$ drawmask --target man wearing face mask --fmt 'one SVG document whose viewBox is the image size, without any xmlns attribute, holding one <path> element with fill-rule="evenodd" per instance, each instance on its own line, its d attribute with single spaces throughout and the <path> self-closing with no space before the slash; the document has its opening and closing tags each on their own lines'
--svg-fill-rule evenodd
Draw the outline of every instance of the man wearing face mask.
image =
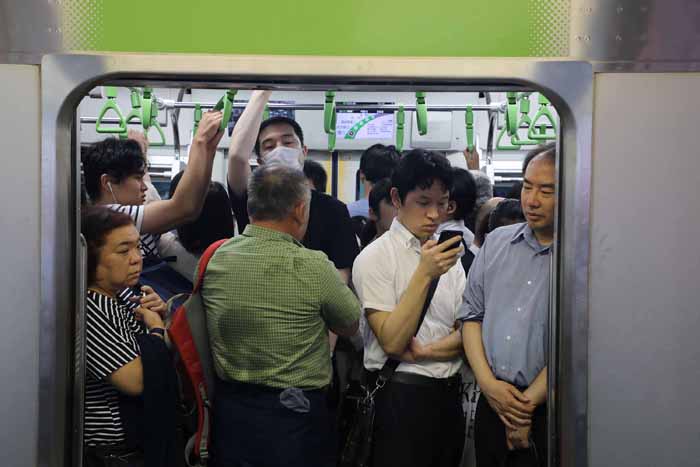
<svg viewBox="0 0 700 467">
<path fill-rule="evenodd" d="M 264 109 L 272 91 L 254 91 L 247 106 L 234 127 L 229 150 L 228 175 L 229 192 L 239 231 L 242 232 L 249 223 L 246 188 L 251 174 L 250 155 L 255 151 L 259 165 L 283 165 L 301 170 L 308 151 L 303 141 L 303 131 L 296 121 L 283 117 L 275 117 L 262 121 Z M 308 248 L 323 251 L 339 270 L 344 280 L 348 283 L 352 264 L 359 251 L 346 205 L 333 197 L 313 190 L 311 195 L 309 225 L 302 244 Z"/>
</svg>

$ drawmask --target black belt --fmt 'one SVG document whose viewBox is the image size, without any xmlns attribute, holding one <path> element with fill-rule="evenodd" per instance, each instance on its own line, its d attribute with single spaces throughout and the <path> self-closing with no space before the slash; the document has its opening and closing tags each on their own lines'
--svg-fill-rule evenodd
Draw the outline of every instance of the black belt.
<svg viewBox="0 0 700 467">
<path fill-rule="evenodd" d="M 459 374 L 446 378 L 434 378 L 418 374 L 395 371 L 389 382 L 394 383 L 411 385 L 429 387 L 438 387 L 447 388 L 459 386 L 461 379 Z M 367 380 L 372 386 L 375 383 L 379 373 L 378 371 L 367 371 Z"/>
</svg>

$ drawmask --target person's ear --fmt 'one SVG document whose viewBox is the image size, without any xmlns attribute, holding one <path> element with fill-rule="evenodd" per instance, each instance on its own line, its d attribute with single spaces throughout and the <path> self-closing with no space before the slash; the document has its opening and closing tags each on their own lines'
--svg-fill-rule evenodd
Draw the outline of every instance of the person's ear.
<svg viewBox="0 0 700 467">
<path fill-rule="evenodd" d="M 448 202 L 447 212 L 446 210 L 447 215 L 452 216 L 456 210 L 457 208 L 456 201 L 452 200 Z"/>
<path fill-rule="evenodd" d="M 100 177 L 100 185 L 102 189 L 101 191 L 106 192 L 112 192 L 112 186 L 111 186 L 114 182 L 113 178 L 110 176 L 106 174 L 102 174 Z"/>
<path fill-rule="evenodd" d="M 306 213 L 306 202 L 298 202 L 294 207 L 292 212 L 293 214 L 293 219 L 295 223 L 299 225 L 303 225 L 306 221 L 305 217 Z"/>
<path fill-rule="evenodd" d="M 306 157 L 308 153 L 308 147 L 305 145 L 303 145 L 302 148 L 303 157 L 306 158 Z"/>
<path fill-rule="evenodd" d="M 398 190 L 396 187 L 392 187 L 390 191 L 391 198 L 393 206 L 397 209 L 397 210 L 401 208 L 402 204 L 399 194 Z"/>
<path fill-rule="evenodd" d="M 376 222 L 380 219 L 379 218 L 377 214 L 372 207 L 369 207 L 369 211 L 368 212 L 369 216 L 368 217 L 370 221 Z"/>
</svg>

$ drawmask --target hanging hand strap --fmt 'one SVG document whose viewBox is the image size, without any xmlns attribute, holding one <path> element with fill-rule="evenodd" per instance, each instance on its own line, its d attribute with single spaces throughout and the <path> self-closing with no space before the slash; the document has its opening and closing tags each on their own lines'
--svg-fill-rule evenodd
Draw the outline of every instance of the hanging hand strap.
<svg viewBox="0 0 700 467">
<path fill-rule="evenodd" d="M 419 91 L 415 93 L 416 101 L 416 122 L 418 131 L 420 136 L 426 135 L 428 131 L 428 112 L 425 92 Z"/>
<path fill-rule="evenodd" d="M 396 148 L 399 153 L 403 150 L 404 138 L 405 117 L 405 113 L 404 106 L 400 105 L 399 109 L 396 115 Z"/>
<path fill-rule="evenodd" d="M 96 125 L 96 132 L 102 134 L 106 133 L 109 134 L 125 133 L 127 128 L 126 126 L 126 122 L 117 103 L 117 89 L 108 85 L 105 89 L 107 99 L 97 118 Z M 107 127 L 103 125 L 103 120 L 105 116 L 110 110 L 117 114 L 118 123 L 116 127 Z"/>
<path fill-rule="evenodd" d="M 471 153 L 474 149 L 474 122 L 473 107 L 469 104 L 466 109 L 465 116 L 466 137 L 467 141 L 467 150 Z"/>
</svg>

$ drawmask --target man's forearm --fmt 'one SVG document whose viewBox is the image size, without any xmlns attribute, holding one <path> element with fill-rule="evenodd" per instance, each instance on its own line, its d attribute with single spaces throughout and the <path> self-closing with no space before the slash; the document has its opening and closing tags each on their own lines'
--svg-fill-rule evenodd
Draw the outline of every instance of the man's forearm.
<svg viewBox="0 0 700 467">
<path fill-rule="evenodd" d="M 462 332 L 462 337 L 464 349 L 471 368 L 476 378 L 478 383 L 482 388 L 495 379 L 487 360 L 483 344 L 482 331 L 482 323 L 475 321 L 468 321 L 463 323 Z"/>
<path fill-rule="evenodd" d="M 207 153 L 206 143 L 195 141 L 191 148 L 187 167 L 178 186 L 178 188 L 173 195 L 173 203 L 182 213 L 183 217 L 191 219 L 196 218 L 202 209 L 211 178 L 214 155 Z"/>
<path fill-rule="evenodd" d="M 463 354 L 462 337 L 461 332 L 457 330 L 445 337 L 429 344 L 425 345 L 426 355 L 426 360 L 439 361 L 450 361 Z"/>
<path fill-rule="evenodd" d="M 400 301 L 392 312 L 388 313 L 378 329 L 373 329 L 382 347 L 386 353 L 396 356 L 402 354 L 408 345 L 416 330 L 431 281 L 430 277 L 419 270 L 415 271 Z"/>
<path fill-rule="evenodd" d="M 250 170 L 249 165 L 249 159 L 254 150 L 265 107 L 270 96 L 271 91 L 254 91 L 251 95 L 250 99 L 234 127 L 229 146 L 228 179 L 230 187 L 239 195 L 245 190 Z"/>
<path fill-rule="evenodd" d="M 530 399 L 533 405 L 538 406 L 542 404 L 546 401 L 547 391 L 547 366 L 545 366 L 536 377 L 528 388 L 524 391 L 524 395 Z"/>
</svg>

